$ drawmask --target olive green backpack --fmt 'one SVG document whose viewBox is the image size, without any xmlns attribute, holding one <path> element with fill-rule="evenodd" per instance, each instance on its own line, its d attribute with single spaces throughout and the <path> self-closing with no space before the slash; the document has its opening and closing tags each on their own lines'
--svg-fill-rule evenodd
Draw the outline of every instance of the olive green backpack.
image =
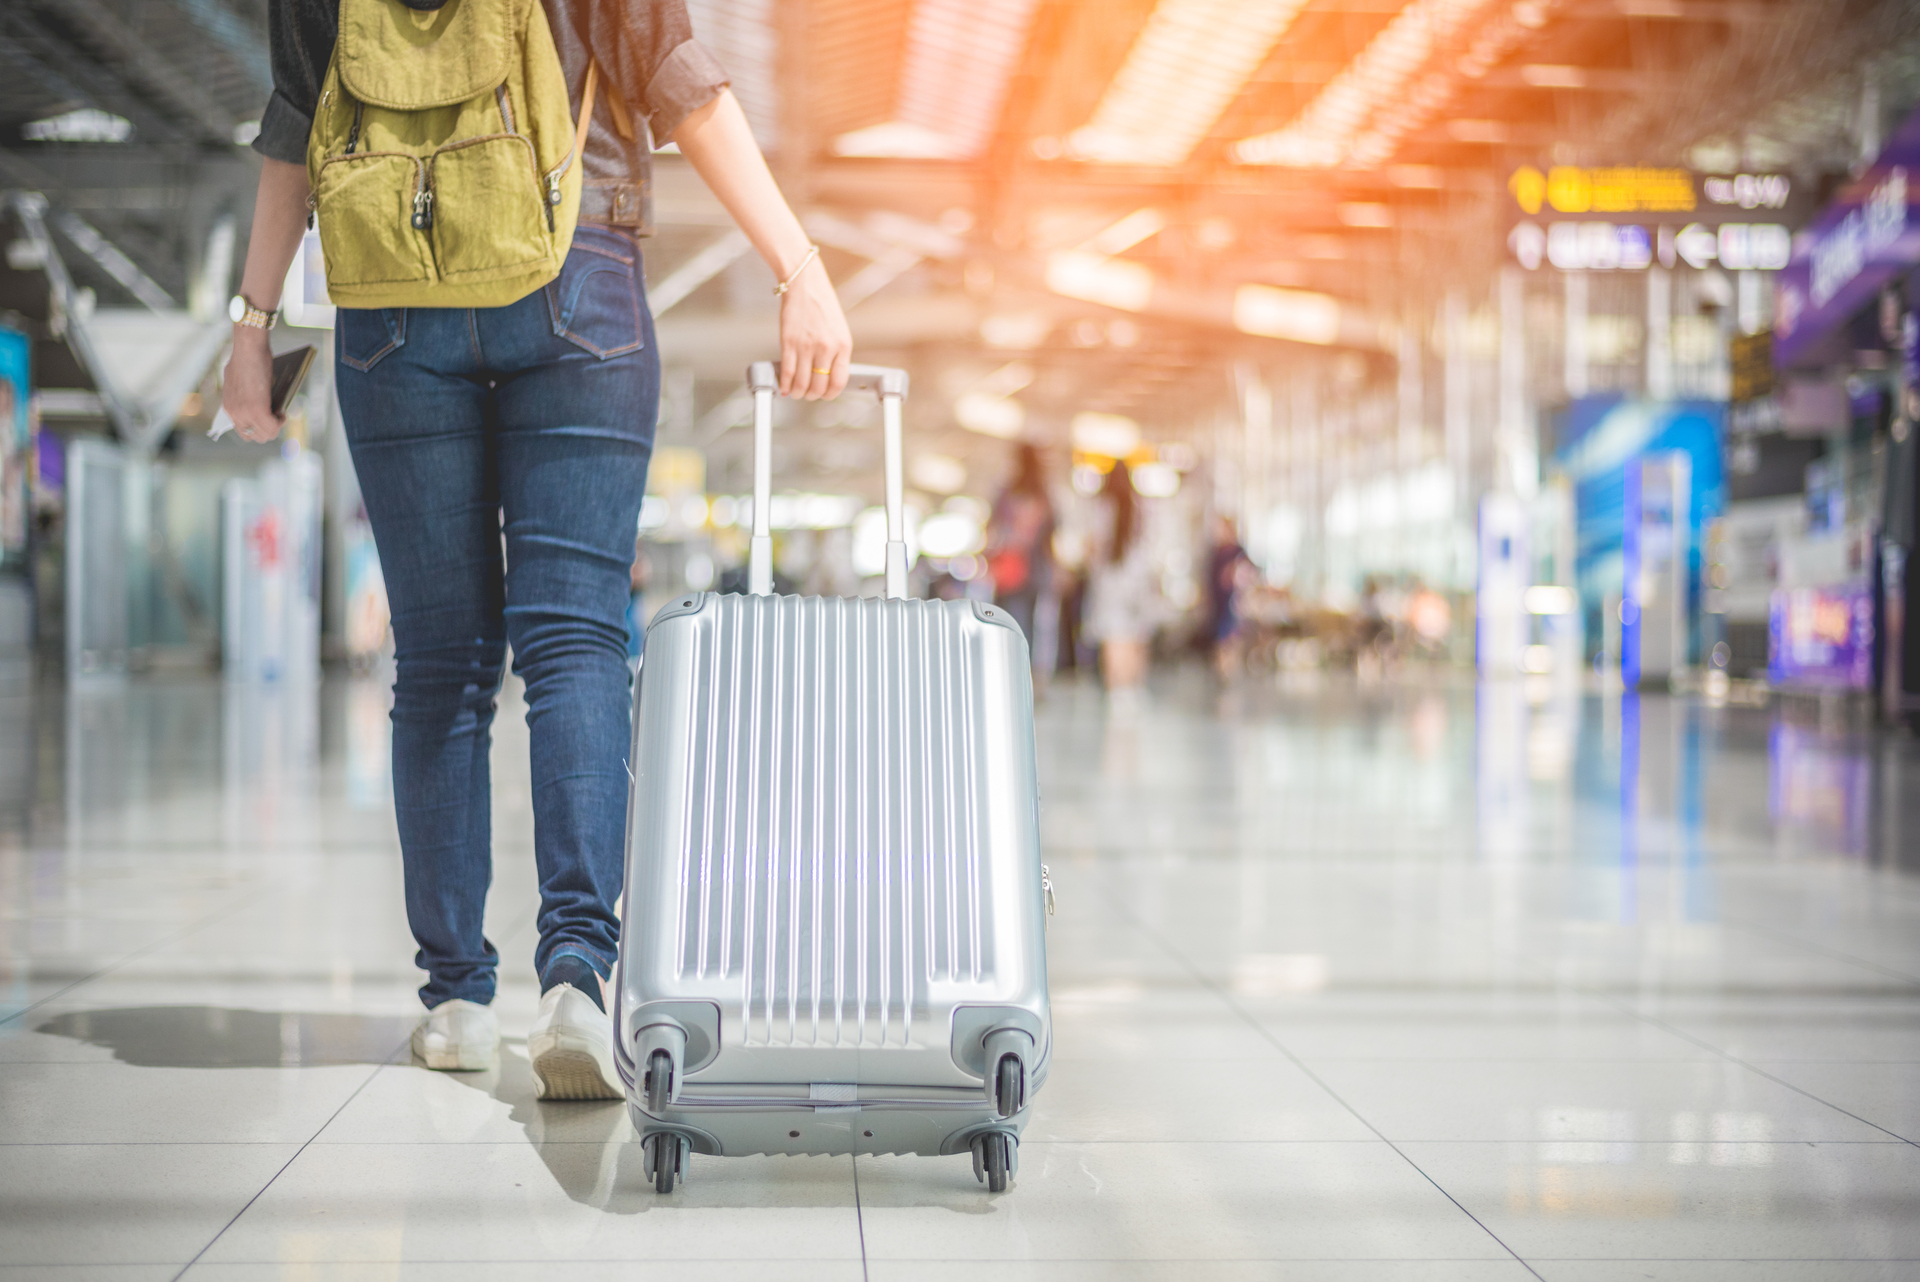
<svg viewBox="0 0 1920 1282">
<path fill-rule="evenodd" d="M 578 123 L 572 121 L 566 82 L 540 0 L 451 0 L 432 11 L 414 10 L 396 0 L 340 0 L 338 39 L 316 110 L 307 153 L 311 211 L 317 217 L 331 302 L 346 307 L 491 307 L 511 304 L 556 278 L 570 246 L 580 205 L 581 154 L 591 117 L 599 69 L 590 64 Z"/>
</svg>

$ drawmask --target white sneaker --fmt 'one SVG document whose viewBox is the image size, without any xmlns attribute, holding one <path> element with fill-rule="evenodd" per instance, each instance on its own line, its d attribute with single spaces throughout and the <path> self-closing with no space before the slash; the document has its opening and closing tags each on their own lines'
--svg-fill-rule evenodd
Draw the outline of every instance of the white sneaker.
<svg viewBox="0 0 1920 1282">
<path fill-rule="evenodd" d="M 481 1071 L 494 1067 L 498 1056 L 499 1030 L 497 1017 L 490 1007 L 462 999 L 451 999 L 428 1011 L 412 1034 L 412 1053 L 430 1069 L 448 1071 Z"/>
<path fill-rule="evenodd" d="M 612 1021 L 587 995 L 569 984 L 558 984 L 543 995 L 527 1044 L 538 1098 L 558 1100 L 619 1099 L 625 1097 L 613 1062 Z"/>
</svg>

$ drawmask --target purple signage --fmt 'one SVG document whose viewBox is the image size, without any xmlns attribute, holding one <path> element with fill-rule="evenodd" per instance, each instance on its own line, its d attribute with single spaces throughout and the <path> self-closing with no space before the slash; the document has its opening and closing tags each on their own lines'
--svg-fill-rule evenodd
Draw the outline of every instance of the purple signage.
<svg viewBox="0 0 1920 1282">
<path fill-rule="evenodd" d="M 1874 617 L 1873 591 L 1869 583 L 1775 590 L 1771 597 L 1769 680 L 1777 685 L 1805 685 L 1858 690 L 1870 689 L 1873 677 Z"/>
<path fill-rule="evenodd" d="M 1821 343 L 1873 300 L 1878 291 L 1899 272 L 1920 263 L 1920 218 L 1914 207 L 1920 200 L 1920 111 L 1904 121 L 1872 166 L 1844 187 L 1824 212 L 1795 241 L 1791 261 L 1776 279 L 1774 345 L 1775 366 L 1785 369 L 1810 358 L 1822 358 Z"/>
</svg>

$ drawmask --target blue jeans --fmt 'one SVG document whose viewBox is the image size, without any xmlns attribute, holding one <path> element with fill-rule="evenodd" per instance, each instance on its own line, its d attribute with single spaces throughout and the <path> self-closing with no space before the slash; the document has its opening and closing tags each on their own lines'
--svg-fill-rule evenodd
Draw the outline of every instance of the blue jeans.
<svg viewBox="0 0 1920 1282">
<path fill-rule="evenodd" d="M 558 281 L 511 305 L 492 309 L 340 309 L 336 329 L 339 400 L 391 604 L 397 663 L 393 712 L 393 780 L 409 920 L 429 982 L 420 990 L 427 1007 L 456 997 L 485 1004 L 494 994 L 498 954 L 482 931 L 491 874 L 489 749 L 506 648 L 526 686 L 540 902 L 537 969 L 570 952 L 608 974 L 619 947 L 616 905 L 623 879 L 630 699 L 625 616 L 638 519 L 657 416 L 659 369 L 636 242 L 604 227 L 582 225 Z"/>
</svg>

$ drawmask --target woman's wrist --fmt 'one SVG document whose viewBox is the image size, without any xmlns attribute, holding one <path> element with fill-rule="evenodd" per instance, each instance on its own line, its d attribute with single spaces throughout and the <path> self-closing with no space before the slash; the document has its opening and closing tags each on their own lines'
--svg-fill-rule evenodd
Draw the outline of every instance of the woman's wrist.
<svg viewBox="0 0 1920 1282">
<path fill-rule="evenodd" d="M 819 261 L 818 248 L 802 236 L 796 243 L 781 245 L 770 258 L 769 265 L 778 281 L 785 281 L 794 277 L 796 272 L 809 269 Z"/>
</svg>

